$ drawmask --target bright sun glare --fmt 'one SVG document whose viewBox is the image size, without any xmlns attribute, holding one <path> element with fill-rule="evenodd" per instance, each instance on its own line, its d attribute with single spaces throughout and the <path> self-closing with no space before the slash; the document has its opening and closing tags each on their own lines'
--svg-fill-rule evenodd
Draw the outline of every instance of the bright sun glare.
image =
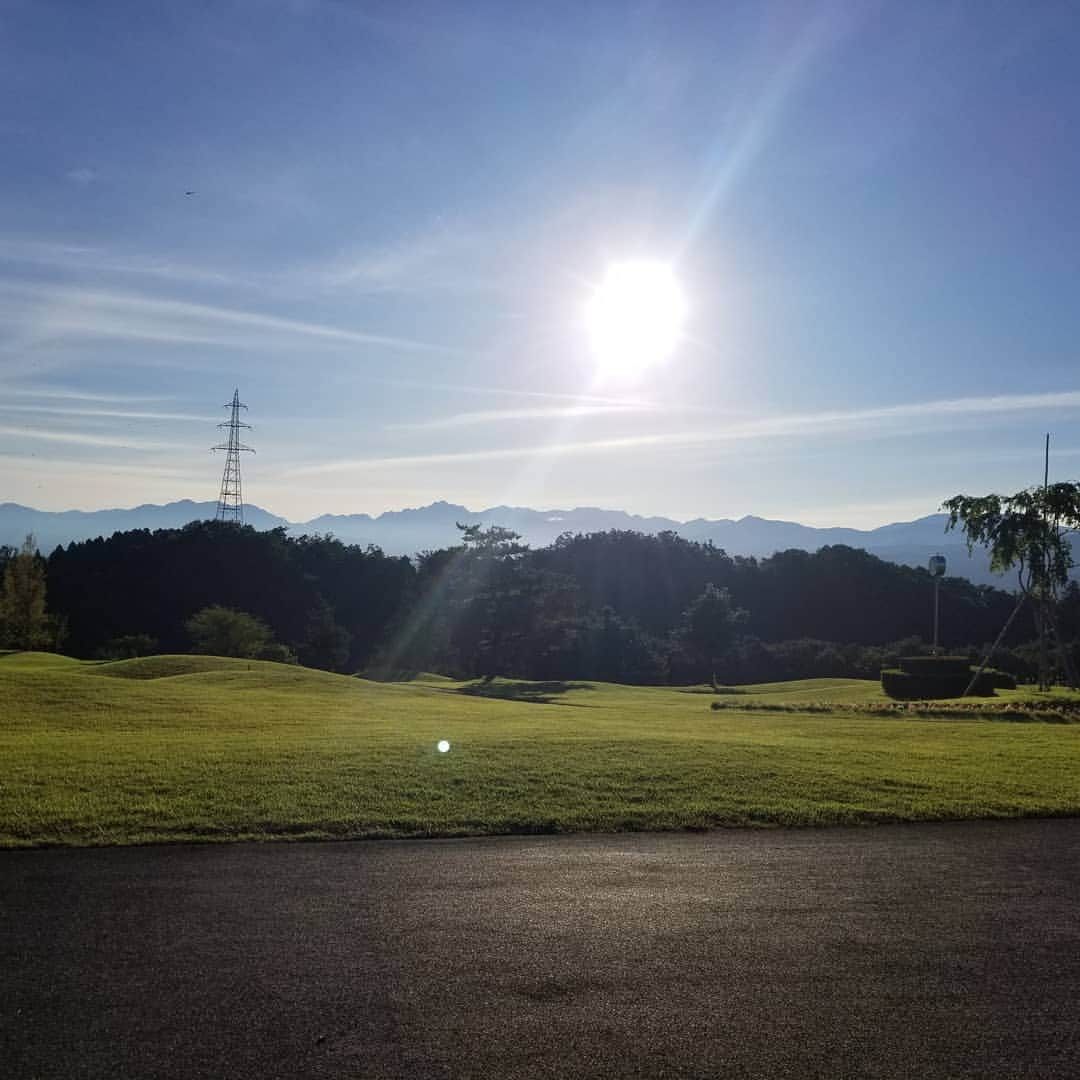
<svg viewBox="0 0 1080 1080">
<path fill-rule="evenodd" d="M 679 343 L 686 312 L 686 300 L 670 267 L 658 262 L 640 260 L 615 263 L 608 267 L 603 280 L 590 299 L 586 311 L 586 323 L 601 374 L 619 377 L 635 377 L 654 364 L 666 359 Z"/>
</svg>

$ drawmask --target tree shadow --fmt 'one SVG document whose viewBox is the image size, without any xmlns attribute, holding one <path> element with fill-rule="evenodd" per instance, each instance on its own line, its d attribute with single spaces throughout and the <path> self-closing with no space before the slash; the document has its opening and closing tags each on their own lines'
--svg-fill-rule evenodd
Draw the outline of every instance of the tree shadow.
<svg viewBox="0 0 1080 1080">
<path fill-rule="evenodd" d="M 579 703 L 559 700 L 559 696 L 571 690 L 590 690 L 595 688 L 592 683 L 556 680 L 527 682 L 523 681 L 480 680 L 455 688 L 454 692 L 472 696 L 541 704 L 555 704 L 571 706 Z"/>
</svg>

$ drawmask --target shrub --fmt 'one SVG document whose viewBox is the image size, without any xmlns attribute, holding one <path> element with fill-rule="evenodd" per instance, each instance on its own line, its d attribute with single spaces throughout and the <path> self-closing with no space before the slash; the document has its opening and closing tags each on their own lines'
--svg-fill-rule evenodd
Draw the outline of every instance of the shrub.
<svg viewBox="0 0 1080 1080">
<path fill-rule="evenodd" d="M 968 656 L 901 656 L 896 664 L 900 670 L 910 675 L 963 676 L 970 680 L 970 661 Z"/>
<path fill-rule="evenodd" d="M 158 643 L 153 637 L 147 634 L 129 634 L 112 638 L 108 641 L 98 650 L 97 654 L 101 659 L 112 660 L 126 659 L 146 656 L 154 653 L 157 648 Z"/>
<path fill-rule="evenodd" d="M 269 642 L 260 648 L 255 657 L 256 659 L 281 663 L 294 664 L 299 663 L 296 655 L 287 645 L 276 642 Z"/>
<path fill-rule="evenodd" d="M 185 625 L 192 639 L 195 652 L 199 653 L 232 657 L 255 658 L 271 641 L 270 629 L 255 616 L 218 605 L 212 605 L 201 610 L 189 619 Z"/>
<path fill-rule="evenodd" d="M 988 679 L 994 689 L 1004 689 L 1015 690 L 1017 687 L 1017 680 L 1015 676 L 1005 671 L 993 668 L 987 668 L 983 673 L 983 678 Z"/>
<path fill-rule="evenodd" d="M 920 700 L 962 697 L 975 671 L 969 666 L 958 672 L 946 666 L 946 672 L 917 674 L 899 669 L 883 669 L 881 673 L 882 688 L 892 698 L 906 700 Z M 1000 673 L 983 672 L 969 692 L 974 696 L 992 696 Z"/>
</svg>

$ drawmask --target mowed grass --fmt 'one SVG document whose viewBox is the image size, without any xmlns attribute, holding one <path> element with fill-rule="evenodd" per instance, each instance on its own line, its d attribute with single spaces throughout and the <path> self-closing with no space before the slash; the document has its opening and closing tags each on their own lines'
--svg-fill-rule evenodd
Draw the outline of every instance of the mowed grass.
<svg viewBox="0 0 1080 1080">
<path fill-rule="evenodd" d="M 296 667 L 209 657 L 169 656 L 96 664 L 41 654 L 0 654 L 0 846 L 127 844 L 154 841 L 429 836 L 593 830 L 693 829 L 1080 813 L 1080 724 L 1014 724 L 976 719 L 905 719 L 846 711 L 832 715 L 739 711 L 735 694 L 719 713 L 709 705 L 722 695 L 588 683 L 513 684 L 469 688 L 497 698 L 460 693 L 461 684 L 435 678 L 386 685 Z M 877 684 L 852 680 L 815 680 L 748 688 L 744 700 L 812 703 L 882 701 Z M 449 754 L 435 748 L 441 738 L 451 741 Z"/>
</svg>

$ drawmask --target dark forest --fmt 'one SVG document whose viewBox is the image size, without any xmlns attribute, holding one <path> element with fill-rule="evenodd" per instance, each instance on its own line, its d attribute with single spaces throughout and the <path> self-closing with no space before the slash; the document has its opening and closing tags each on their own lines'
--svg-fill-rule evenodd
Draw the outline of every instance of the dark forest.
<svg viewBox="0 0 1080 1080">
<path fill-rule="evenodd" d="M 289 537 L 282 528 L 266 532 L 225 523 L 199 522 L 180 529 L 126 532 L 58 548 L 44 560 L 49 611 L 59 650 L 84 659 L 193 650 L 191 618 L 213 605 L 254 616 L 267 630 L 256 654 L 341 672 L 395 679 L 423 669 L 460 677 L 581 678 L 632 683 L 754 682 L 823 676 L 876 677 L 898 654 L 926 652 L 931 634 L 933 583 L 927 571 L 889 563 L 861 550 L 841 546 L 785 551 L 763 559 L 732 557 L 718 548 L 665 533 L 655 536 L 625 531 L 563 536 L 548 547 L 530 550 L 509 530 L 462 525 L 460 545 L 404 559 L 321 536 Z M 949 652 L 977 654 L 996 637 L 1016 604 L 1011 593 L 947 577 L 941 587 L 941 642 Z M 1034 626 L 1022 615 L 994 664 L 1025 679 L 1034 672 Z M 1080 592 L 1071 585 L 1061 611 L 1063 636 L 1075 643 L 1080 636 Z M 3 548 L 0 563 L 16 554 Z"/>
</svg>

